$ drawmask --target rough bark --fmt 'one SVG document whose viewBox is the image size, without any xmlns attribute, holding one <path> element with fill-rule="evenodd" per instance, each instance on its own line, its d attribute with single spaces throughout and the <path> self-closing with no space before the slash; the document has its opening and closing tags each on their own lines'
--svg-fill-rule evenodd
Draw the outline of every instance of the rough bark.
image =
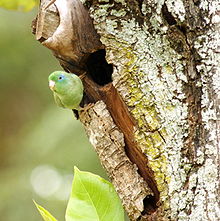
<svg viewBox="0 0 220 221">
<path fill-rule="evenodd" d="M 220 219 L 219 198 L 219 182 L 220 114 L 219 110 L 220 100 L 220 62 L 220 3 L 216 0 L 211 1 L 205 0 L 174 0 L 84 0 L 85 9 L 77 0 L 58 0 L 45 11 L 41 6 L 36 25 L 36 36 L 43 44 L 54 51 L 65 70 L 79 74 L 86 72 L 84 80 L 85 96 L 84 103 L 94 102 L 95 106 L 79 117 L 85 126 L 88 135 L 117 190 L 124 206 L 131 220 L 167 220 L 216 221 Z M 81 16 L 74 8 L 75 3 L 80 8 Z M 127 178 L 127 186 L 122 185 Z M 58 38 L 54 38 L 54 33 L 58 34 Z M 66 33 L 70 33 L 65 37 L 61 37 Z M 47 1 L 42 1 L 42 5 L 46 4 Z M 62 29 L 62 35 L 57 31 Z M 107 61 L 104 60 L 105 52 Z"/>
<path fill-rule="evenodd" d="M 146 184 L 137 172 L 137 167 L 131 162 L 126 154 L 124 149 L 125 145 L 124 136 L 123 134 L 115 124 L 112 118 L 103 101 L 98 101 L 93 108 L 86 112 L 88 113 L 83 113 L 83 117 L 80 118 L 85 127 L 91 143 L 94 146 L 97 153 L 103 166 L 107 171 L 110 178 L 118 193 L 120 198 L 124 204 L 124 206 L 129 213 L 132 214 L 133 219 L 137 219 L 140 215 L 140 211 L 144 211 L 143 203 L 143 199 L 147 196 L 153 195 L 149 188 L 146 188 Z"/>
</svg>

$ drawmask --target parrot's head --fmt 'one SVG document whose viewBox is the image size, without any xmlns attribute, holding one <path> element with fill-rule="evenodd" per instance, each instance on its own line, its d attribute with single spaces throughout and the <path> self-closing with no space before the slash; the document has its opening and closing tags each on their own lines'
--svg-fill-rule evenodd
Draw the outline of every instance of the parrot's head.
<svg viewBox="0 0 220 221">
<path fill-rule="evenodd" d="M 62 94 L 66 92 L 64 91 L 67 91 L 70 86 L 71 88 L 72 79 L 71 74 L 68 73 L 63 71 L 55 71 L 49 75 L 48 82 L 49 80 L 49 86 L 51 90 L 59 94 Z"/>
</svg>

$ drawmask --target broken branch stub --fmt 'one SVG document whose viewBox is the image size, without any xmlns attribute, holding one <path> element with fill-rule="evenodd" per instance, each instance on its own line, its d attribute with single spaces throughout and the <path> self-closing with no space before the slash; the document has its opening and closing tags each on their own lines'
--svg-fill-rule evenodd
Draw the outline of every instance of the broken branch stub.
<svg viewBox="0 0 220 221">
<path fill-rule="evenodd" d="M 86 70 L 85 61 L 91 53 L 104 48 L 104 47 L 100 41 L 100 37 L 95 30 L 91 19 L 87 11 L 79 0 L 56 0 L 55 3 L 50 6 L 45 10 L 45 8 L 50 1 L 48 0 L 42 0 L 40 6 L 36 23 L 36 39 L 40 41 L 42 45 L 52 50 L 54 54 L 59 60 L 64 69 L 70 72 L 73 72 L 77 74 L 81 74 Z"/>
</svg>

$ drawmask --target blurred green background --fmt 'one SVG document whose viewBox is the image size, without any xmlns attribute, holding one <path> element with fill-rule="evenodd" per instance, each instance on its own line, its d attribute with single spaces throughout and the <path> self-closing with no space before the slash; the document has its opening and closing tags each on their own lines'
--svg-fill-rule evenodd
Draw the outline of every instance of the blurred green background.
<svg viewBox="0 0 220 221">
<path fill-rule="evenodd" d="M 48 87 L 47 77 L 52 71 L 61 69 L 57 61 L 52 55 L 50 51 L 37 42 L 31 32 L 31 23 L 37 12 L 36 8 L 30 12 L 19 12 L 0 9 L 0 103 L 0 216 L 0 220 L 9 221 L 37 221 L 42 220 L 33 203 L 33 199 L 46 208 L 59 220 L 64 220 L 64 216 L 72 180 L 72 173 L 74 165 L 83 170 L 92 172 L 106 178 L 105 174 L 93 149 L 90 145 L 80 122 L 74 119 L 72 111 L 59 108 L 54 103 L 52 94 Z"/>
</svg>

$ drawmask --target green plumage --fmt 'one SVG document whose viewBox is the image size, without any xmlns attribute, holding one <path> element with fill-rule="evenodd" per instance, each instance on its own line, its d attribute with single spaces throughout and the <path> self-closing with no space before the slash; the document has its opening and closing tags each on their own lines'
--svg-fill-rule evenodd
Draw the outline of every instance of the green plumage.
<svg viewBox="0 0 220 221">
<path fill-rule="evenodd" d="M 51 73 L 48 79 L 49 81 L 49 86 L 51 90 L 52 90 L 54 94 L 54 98 L 57 105 L 64 108 L 79 110 L 81 109 L 79 105 L 83 97 L 83 85 L 81 80 L 77 75 L 68 73 L 63 71 L 56 71 L 52 73 Z"/>
</svg>

